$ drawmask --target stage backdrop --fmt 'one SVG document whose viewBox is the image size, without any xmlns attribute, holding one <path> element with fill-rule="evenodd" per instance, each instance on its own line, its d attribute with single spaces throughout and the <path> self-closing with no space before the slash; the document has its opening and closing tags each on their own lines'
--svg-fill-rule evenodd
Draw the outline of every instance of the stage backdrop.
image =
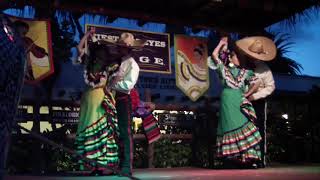
<svg viewBox="0 0 320 180">
<path fill-rule="evenodd" d="M 50 25 L 49 21 L 41 20 L 36 20 L 20 18 L 11 16 L 10 18 L 16 26 L 26 32 L 22 34 L 27 54 L 27 68 L 25 74 L 25 82 L 33 84 L 38 82 L 54 73 L 54 68 L 52 54 L 52 49 L 51 36 Z"/>
<path fill-rule="evenodd" d="M 125 29 L 114 28 L 105 26 L 101 26 L 86 24 L 86 30 L 89 30 L 91 26 L 96 28 L 96 33 L 95 38 L 98 40 L 106 38 L 108 39 L 117 40 L 123 32 L 129 32 L 133 34 L 136 39 L 143 39 L 147 40 L 146 46 L 140 51 L 136 51 L 132 54 L 139 65 L 141 71 L 145 72 L 162 73 L 170 74 L 171 72 L 170 50 L 169 45 L 170 45 L 169 40 L 169 34 L 161 33 L 146 32 L 142 31 L 137 31 Z"/>
<path fill-rule="evenodd" d="M 193 37 L 189 37 L 184 35 L 174 35 L 175 52 L 175 56 L 176 82 L 177 87 L 181 89 L 192 101 L 196 101 L 200 97 L 208 90 L 209 86 L 209 79 L 207 63 L 206 63 L 208 51 L 207 48 L 207 40 L 202 38 Z"/>
</svg>

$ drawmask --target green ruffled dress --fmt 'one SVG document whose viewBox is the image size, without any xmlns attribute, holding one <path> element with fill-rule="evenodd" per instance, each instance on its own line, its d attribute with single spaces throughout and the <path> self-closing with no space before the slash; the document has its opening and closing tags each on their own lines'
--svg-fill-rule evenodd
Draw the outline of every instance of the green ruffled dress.
<svg viewBox="0 0 320 180">
<path fill-rule="evenodd" d="M 106 82 L 96 87 L 90 87 L 86 90 L 82 96 L 81 100 L 80 113 L 80 117 L 77 131 L 76 142 L 76 151 L 80 154 L 90 159 L 96 160 L 99 163 L 109 167 L 114 167 L 118 166 L 119 160 L 119 156 L 118 151 L 119 149 L 117 141 L 119 133 L 118 122 L 116 113 L 115 102 L 114 98 L 112 93 L 105 93 L 103 87 L 104 89 Z M 80 165 L 80 170 L 83 170 L 85 164 L 83 161 L 79 161 Z M 96 74 L 94 78 L 98 79 L 101 77 L 105 77 L 106 80 L 108 78 L 100 74 Z M 95 166 L 95 164 L 90 164 L 90 166 Z M 104 72 L 107 74 L 110 72 Z"/>
<path fill-rule="evenodd" d="M 254 71 L 239 68 L 235 66 L 231 67 L 224 65 L 221 61 L 220 63 L 215 64 L 217 72 L 222 83 L 223 89 L 221 94 L 220 107 L 220 113 L 218 122 L 217 137 L 217 157 L 237 160 L 241 162 L 245 162 L 259 160 L 261 159 L 261 153 L 259 145 L 261 138 L 260 134 L 257 128 L 254 124 L 256 117 L 255 112 L 251 104 L 244 96 L 244 94 L 250 82 L 255 80 Z M 214 62 L 211 58 L 211 63 L 215 63 Z"/>
</svg>

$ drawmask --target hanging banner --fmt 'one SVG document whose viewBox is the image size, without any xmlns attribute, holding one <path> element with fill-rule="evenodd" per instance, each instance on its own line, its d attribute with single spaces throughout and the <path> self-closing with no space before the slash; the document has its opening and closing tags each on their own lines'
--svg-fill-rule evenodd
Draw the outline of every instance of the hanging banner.
<svg viewBox="0 0 320 180">
<path fill-rule="evenodd" d="M 52 54 L 52 47 L 51 36 L 50 25 L 49 21 L 41 20 L 36 20 L 20 18 L 11 16 L 10 18 L 17 29 L 18 33 L 23 37 L 24 45 L 26 50 L 27 56 L 27 68 L 25 74 L 25 82 L 32 84 L 34 84 L 49 76 L 54 73 L 54 68 Z"/>
<path fill-rule="evenodd" d="M 182 91 L 193 101 L 195 101 L 205 93 L 209 87 L 209 79 L 207 63 L 206 63 L 208 51 L 207 48 L 207 40 L 202 38 L 183 36 L 185 35 L 175 35 L 174 39 L 175 49 L 175 58 L 176 80 L 176 86 Z"/>
<path fill-rule="evenodd" d="M 122 32 L 127 32 L 132 33 L 136 39 L 142 39 L 147 40 L 145 47 L 139 51 L 134 51 L 133 57 L 139 65 L 141 71 L 145 72 L 162 73 L 171 74 L 170 46 L 169 39 L 169 34 L 163 33 L 157 33 L 141 31 L 136 31 L 125 29 L 111 28 L 111 27 L 86 24 L 86 30 L 88 30 L 92 27 L 95 27 L 95 33 L 96 31 L 95 38 L 96 40 L 107 39 L 114 40 L 118 40 Z"/>
</svg>

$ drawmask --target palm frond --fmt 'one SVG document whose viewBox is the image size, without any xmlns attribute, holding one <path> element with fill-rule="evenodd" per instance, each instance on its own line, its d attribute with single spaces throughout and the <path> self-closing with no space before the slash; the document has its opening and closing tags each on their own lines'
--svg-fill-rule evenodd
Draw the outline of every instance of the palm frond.
<svg viewBox="0 0 320 180">
<path fill-rule="evenodd" d="M 277 48 L 277 55 L 274 61 L 272 61 L 268 63 L 273 72 L 280 73 L 290 74 L 292 75 L 301 74 L 301 70 L 303 69 L 302 65 L 294 60 L 289 58 L 285 56 L 287 53 L 291 52 L 291 48 L 296 44 L 291 40 L 291 38 L 290 34 L 286 33 L 267 31 L 264 33 L 268 34 L 267 36 L 272 39 L 275 43 Z"/>
<path fill-rule="evenodd" d="M 320 2 L 319 0 L 315 0 L 313 1 L 317 1 L 314 6 L 310 7 L 310 8 L 303 11 L 297 13 L 289 17 L 283 21 L 279 23 L 280 25 L 281 26 L 285 28 L 293 31 L 297 28 L 297 24 L 301 22 L 309 23 L 316 19 L 318 16 L 320 12 Z"/>
</svg>

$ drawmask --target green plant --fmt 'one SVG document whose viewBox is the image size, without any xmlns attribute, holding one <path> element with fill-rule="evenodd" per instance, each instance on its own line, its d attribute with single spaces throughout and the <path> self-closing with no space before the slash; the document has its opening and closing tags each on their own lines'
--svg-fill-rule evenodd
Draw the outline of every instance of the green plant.
<svg viewBox="0 0 320 180">
<path fill-rule="evenodd" d="M 162 139 L 157 142 L 156 142 L 154 146 L 155 150 L 154 157 L 154 166 L 158 168 L 165 168 L 176 167 L 191 166 L 191 158 L 192 156 L 191 151 L 191 147 L 189 143 L 186 143 L 181 140 L 174 140 L 166 139 Z"/>
</svg>

